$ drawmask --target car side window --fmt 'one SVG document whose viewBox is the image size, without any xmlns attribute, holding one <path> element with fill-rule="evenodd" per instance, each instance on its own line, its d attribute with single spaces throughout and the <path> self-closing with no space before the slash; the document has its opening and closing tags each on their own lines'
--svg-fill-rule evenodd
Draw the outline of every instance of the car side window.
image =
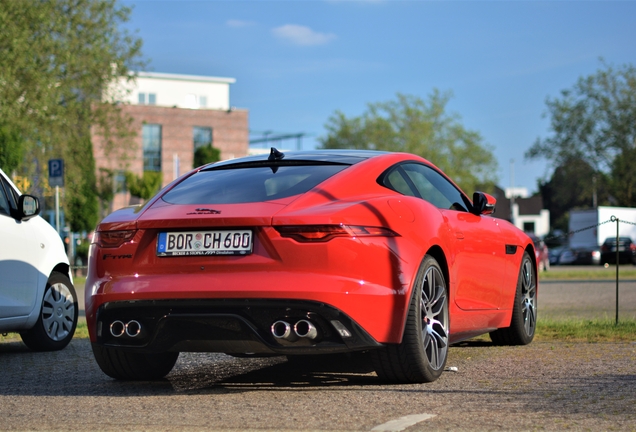
<svg viewBox="0 0 636 432">
<path fill-rule="evenodd" d="M 399 165 L 386 175 L 384 183 L 388 187 L 406 195 L 417 196 L 429 202 L 440 209 L 449 209 L 467 212 L 470 204 L 465 196 L 449 181 L 442 175 L 433 168 L 423 164 L 415 163 L 405 163 Z"/>
<path fill-rule="evenodd" d="M 408 196 L 417 196 L 415 190 L 413 190 L 407 181 L 404 177 L 402 171 L 398 169 L 395 169 L 386 176 L 385 183 L 388 187 L 396 191 Z"/>
<path fill-rule="evenodd" d="M 3 178 L 0 178 L 0 214 L 11 215 L 11 207 L 9 202 L 9 198 L 6 191 L 7 186 Z"/>
</svg>

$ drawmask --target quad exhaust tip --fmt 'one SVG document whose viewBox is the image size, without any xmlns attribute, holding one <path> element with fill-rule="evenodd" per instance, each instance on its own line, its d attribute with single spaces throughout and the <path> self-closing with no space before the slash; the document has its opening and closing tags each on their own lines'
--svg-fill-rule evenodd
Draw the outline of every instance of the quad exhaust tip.
<svg viewBox="0 0 636 432">
<path fill-rule="evenodd" d="M 286 321 L 280 320 L 274 322 L 271 327 L 271 334 L 277 339 L 282 339 L 291 342 L 298 340 L 298 338 L 314 340 L 318 335 L 318 329 L 310 321 L 302 319 L 296 322 L 293 326 Z"/>
<path fill-rule="evenodd" d="M 131 320 L 126 323 L 120 320 L 114 320 L 110 325 L 110 331 L 111 335 L 117 338 L 124 336 L 124 334 L 132 338 L 137 337 L 141 333 L 142 327 L 140 323 L 135 320 Z"/>
<path fill-rule="evenodd" d="M 294 327 L 294 331 L 297 336 L 301 338 L 315 339 L 318 335 L 318 330 L 310 321 L 306 320 L 299 320 Z"/>
<path fill-rule="evenodd" d="M 296 340 L 296 336 L 293 332 L 292 326 L 286 321 L 279 320 L 273 323 L 271 327 L 271 331 L 273 335 L 276 339 L 282 339 L 290 341 Z"/>
</svg>

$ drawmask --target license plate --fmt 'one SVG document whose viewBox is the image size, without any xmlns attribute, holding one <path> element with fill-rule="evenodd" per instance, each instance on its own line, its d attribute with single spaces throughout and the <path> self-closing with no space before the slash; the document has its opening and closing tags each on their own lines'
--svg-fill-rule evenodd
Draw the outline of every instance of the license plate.
<svg viewBox="0 0 636 432">
<path fill-rule="evenodd" d="M 253 241 L 253 235 L 251 230 L 215 230 L 211 231 L 165 232 L 159 232 L 157 242 L 157 256 L 181 256 L 204 255 L 246 255 L 252 253 Z"/>
</svg>

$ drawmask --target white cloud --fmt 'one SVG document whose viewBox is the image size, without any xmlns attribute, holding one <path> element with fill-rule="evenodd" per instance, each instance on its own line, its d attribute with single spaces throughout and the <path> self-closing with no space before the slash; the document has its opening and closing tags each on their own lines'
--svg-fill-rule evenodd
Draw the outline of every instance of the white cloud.
<svg viewBox="0 0 636 432">
<path fill-rule="evenodd" d="M 296 45 L 306 46 L 313 45 L 320 45 L 325 44 L 337 38 L 336 35 L 332 33 L 323 33 L 317 32 L 308 27 L 299 25 L 287 24 L 273 29 L 272 31 L 275 36 L 286 41 Z"/>
<path fill-rule="evenodd" d="M 226 25 L 229 27 L 237 28 L 248 27 L 254 25 L 255 23 L 251 21 L 247 21 L 232 19 L 228 20 L 227 19 Z"/>
</svg>

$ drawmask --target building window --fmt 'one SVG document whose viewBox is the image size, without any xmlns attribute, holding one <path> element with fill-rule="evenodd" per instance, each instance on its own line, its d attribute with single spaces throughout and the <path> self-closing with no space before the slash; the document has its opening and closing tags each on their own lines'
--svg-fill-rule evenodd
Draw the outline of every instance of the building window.
<svg viewBox="0 0 636 432">
<path fill-rule="evenodd" d="M 148 94 L 140 92 L 138 95 L 138 104 L 143 105 L 147 104 L 150 105 L 156 105 L 156 94 L 154 93 L 148 93 Z"/>
<path fill-rule="evenodd" d="M 142 131 L 143 152 L 144 162 L 144 171 L 161 171 L 161 157 L 162 135 L 162 129 L 161 125 L 153 124 L 144 124 Z"/>
<path fill-rule="evenodd" d="M 534 233 L 535 231 L 535 223 L 533 222 L 524 222 L 523 224 L 523 228 L 524 232 L 529 232 Z"/>
<path fill-rule="evenodd" d="M 200 108 L 206 108 L 207 106 L 207 97 L 205 96 L 199 96 L 199 104 Z"/>
<path fill-rule="evenodd" d="M 194 126 L 193 129 L 193 135 L 194 151 L 201 147 L 206 146 L 212 146 L 212 128 L 208 127 L 202 127 Z"/>
</svg>

